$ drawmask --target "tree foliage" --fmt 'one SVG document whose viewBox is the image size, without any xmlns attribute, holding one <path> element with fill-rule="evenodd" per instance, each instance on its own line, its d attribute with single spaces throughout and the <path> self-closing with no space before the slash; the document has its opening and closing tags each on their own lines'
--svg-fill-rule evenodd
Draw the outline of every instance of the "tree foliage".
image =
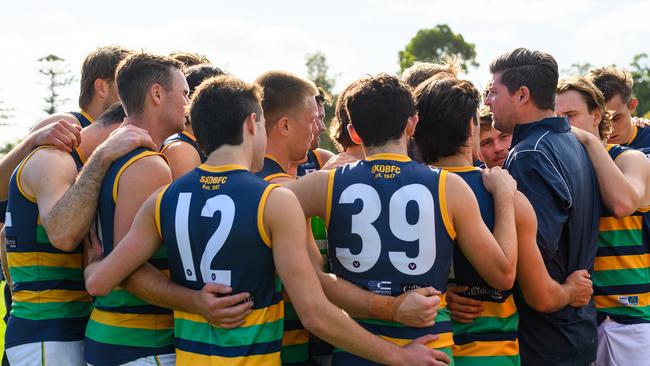
<svg viewBox="0 0 650 366">
<path fill-rule="evenodd" d="M 632 61 L 630 64 L 630 69 L 633 79 L 633 93 L 638 100 L 638 104 L 636 114 L 640 116 L 643 116 L 650 112 L 650 66 L 647 53 L 642 53 L 634 56 Z"/>
<path fill-rule="evenodd" d="M 47 106 L 42 110 L 49 114 L 55 113 L 60 106 L 68 100 L 68 98 L 61 97 L 62 89 L 74 82 L 75 80 L 74 76 L 71 76 L 71 72 L 66 64 L 64 59 L 56 55 L 51 54 L 37 59 L 40 64 L 39 73 L 43 75 L 47 78 L 47 95 L 44 99 Z"/>
<path fill-rule="evenodd" d="M 307 78 L 316 84 L 320 88 L 324 90 L 331 98 L 330 103 L 325 103 L 325 118 L 324 123 L 328 130 L 334 115 L 336 100 L 338 96 L 333 94 L 332 90 L 336 83 L 336 77 L 330 74 L 329 67 L 326 56 L 321 52 L 319 51 L 305 56 L 305 64 L 307 71 Z M 321 134 L 319 144 L 322 148 L 335 152 L 335 147 L 329 136 L 328 131 L 326 131 Z"/>
<path fill-rule="evenodd" d="M 399 51 L 399 58 L 400 70 L 402 71 L 411 66 L 414 62 L 419 61 L 439 62 L 447 56 L 456 56 L 461 61 L 461 65 L 465 71 L 470 67 L 478 67 L 479 63 L 476 60 L 475 44 L 467 42 L 461 34 L 454 33 L 447 24 L 440 24 L 433 28 L 419 30 L 406 46 L 404 50 Z"/>
<path fill-rule="evenodd" d="M 582 76 L 586 76 L 589 70 L 595 66 L 590 63 L 586 62 L 584 63 L 573 63 L 567 68 L 562 69 L 561 73 L 563 77 Z"/>
</svg>

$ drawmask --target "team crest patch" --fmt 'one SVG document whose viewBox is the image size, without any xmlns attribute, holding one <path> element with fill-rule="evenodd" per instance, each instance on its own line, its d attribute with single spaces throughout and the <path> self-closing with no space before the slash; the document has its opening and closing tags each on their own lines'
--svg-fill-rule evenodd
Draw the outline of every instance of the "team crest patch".
<svg viewBox="0 0 650 366">
<path fill-rule="evenodd" d="M 618 300 L 620 304 L 627 306 L 638 306 L 639 304 L 639 300 L 637 295 L 633 296 L 619 296 Z"/>
</svg>

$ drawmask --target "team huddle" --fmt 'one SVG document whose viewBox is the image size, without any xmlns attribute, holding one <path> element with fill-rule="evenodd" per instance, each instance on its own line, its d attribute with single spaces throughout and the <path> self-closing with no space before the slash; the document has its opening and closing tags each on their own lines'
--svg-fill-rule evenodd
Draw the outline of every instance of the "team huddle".
<svg viewBox="0 0 650 366">
<path fill-rule="evenodd" d="M 110 46 L 97 48 L 83 62 L 78 112 L 55 114 L 38 123 L 27 137 L 0 161 L 0 194 L 4 224 L 1 247 L 8 313 L 3 364 L 18 365 L 468 365 L 645 365 L 650 357 L 650 162 L 650 129 L 632 117 L 636 106 L 629 72 L 612 66 L 591 70 L 588 75 L 559 80 L 558 65 L 550 54 L 523 48 L 502 54 L 490 64 L 491 80 L 485 93 L 460 77 L 457 63 L 416 63 L 399 78 L 388 74 L 362 77 L 346 87 L 338 97 L 329 131 L 338 154 L 319 148 L 329 95 L 310 81 L 284 71 L 268 71 L 249 84 L 212 65 L 205 57 L 181 51 L 165 56 Z"/>
</svg>

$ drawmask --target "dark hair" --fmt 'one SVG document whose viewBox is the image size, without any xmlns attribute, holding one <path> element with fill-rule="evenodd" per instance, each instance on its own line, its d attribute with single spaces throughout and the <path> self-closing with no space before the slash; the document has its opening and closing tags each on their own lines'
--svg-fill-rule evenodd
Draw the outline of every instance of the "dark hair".
<svg viewBox="0 0 650 366">
<path fill-rule="evenodd" d="M 199 86 L 191 102 L 190 113 L 193 129 L 200 147 L 207 155 L 223 145 L 240 145 L 243 140 L 243 121 L 252 113 L 256 113 L 259 119 L 263 112 L 260 105 L 262 98 L 262 92 L 259 86 L 247 83 L 230 75 L 222 75 L 205 81 Z"/>
<path fill-rule="evenodd" d="M 206 56 L 201 54 L 183 51 L 175 51 L 170 53 L 169 57 L 183 64 L 185 68 L 201 64 L 210 64 L 210 60 Z"/>
<path fill-rule="evenodd" d="M 116 102 L 101 114 L 95 122 L 97 124 L 106 127 L 111 126 L 115 124 L 121 124 L 126 117 L 126 114 L 121 102 Z"/>
<path fill-rule="evenodd" d="M 264 96 L 262 103 L 267 126 L 271 126 L 286 114 L 291 112 L 295 109 L 303 106 L 305 98 L 318 96 L 318 91 L 314 83 L 308 80 L 283 71 L 270 71 L 263 74 L 256 79 L 256 83 L 262 87 Z"/>
<path fill-rule="evenodd" d="M 160 84 L 167 90 L 171 90 L 171 76 L 173 70 L 179 70 L 183 67 L 181 63 L 165 56 L 161 56 L 143 52 L 139 52 L 130 55 L 120 63 L 117 69 L 116 76 L 118 91 L 120 98 L 125 109 L 128 114 L 137 114 L 143 111 L 147 93 L 152 85 L 156 84 Z"/>
<path fill-rule="evenodd" d="M 521 87 L 526 86 L 530 92 L 530 98 L 534 105 L 543 110 L 554 110 L 555 104 L 555 91 L 559 77 L 558 66 L 554 58 L 549 54 L 543 52 L 522 48 L 518 48 L 500 56 L 490 64 L 490 71 L 492 74 L 501 73 L 501 83 L 505 85 L 511 94 Z"/>
<path fill-rule="evenodd" d="M 131 51 L 118 45 L 110 45 L 108 46 L 100 47 L 90 53 L 84 58 L 81 69 L 80 90 L 79 98 L 78 102 L 81 109 L 86 109 L 91 102 L 94 95 L 94 84 L 96 79 L 105 79 L 112 82 L 115 78 L 116 69 L 119 63 L 131 53 Z"/>
<path fill-rule="evenodd" d="M 430 164 L 442 158 L 456 154 L 461 146 L 465 146 L 470 134 L 470 127 L 469 123 L 472 117 L 477 124 L 478 110 L 481 103 L 480 93 L 471 82 L 452 77 L 427 80 L 416 89 L 415 94 L 419 120 L 414 136 L 418 149 L 423 160 Z"/>
<path fill-rule="evenodd" d="M 408 118 L 416 114 L 413 96 L 407 85 L 394 76 L 383 73 L 374 77 L 360 80 L 349 90 L 345 103 L 349 119 L 365 146 L 376 146 L 381 145 L 391 140 L 399 139 L 403 134 Z"/>
<path fill-rule="evenodd" d="M 599 136 L 602 141 L 607 141 L 612 131 L 612 113 L 606 110 L 606 103 L 603 94 L 588 78 L 582 77 L 574 77 L 569 79 L 560 81 L 557 88 L 557 93 L 561 94 L 571 90 L 578 92 L 587 106 L 588 111 L 591 113 L 597 109 L 601 112 L 601 120 L 599 123 Z"/>
<path fill-rule="evenodd" d="M 315 96 L 317 104 L 320 106 L 331 105 L 332 101 L 332 97 L 329 92 L 328 92 L 324 89 L 321 87 L 317 86 L 318 93 L 319 94 Z"/>
<path fill-rule="evenodd" d="M 440 73 L 445 73 L 455 77 L 462 69 L 459 59 L 455 57 L 448 57 L 441 63 L 422 62 L 418 61 L 404 71 L 402 75 L 402 80 L 412 88 L 414 89 L 428 79 Z"/>
<path fill-rule="evenodd" d="M 227 74 L 223 70 L 215 66 L 208 64 L 199 64 L 186 68 L 184 72 L 189 88 L 189 96 L 191 97 L 196 89 L 201 83 L 203 81 L 209 78 L 217 76 Z"/>
<path fill-rule="evenodd" d="M 601 91 L 604 96 L 606 102 L 610 101 L 615 95 L 620 95 L 622 102 L 626 104 L 631 101 L 633 89 L 633 79 L 629 71 L 612 65 L 612 66 L 603 67 L 590 70 L 588 77 L 593 84 Z"/>
</svg>

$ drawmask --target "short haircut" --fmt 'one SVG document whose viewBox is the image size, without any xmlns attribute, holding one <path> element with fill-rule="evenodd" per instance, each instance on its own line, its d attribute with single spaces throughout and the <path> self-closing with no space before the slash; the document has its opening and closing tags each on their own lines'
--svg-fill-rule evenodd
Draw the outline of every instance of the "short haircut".
<svg viewBox="0 0 650 366">
<path fill-rule="evenodd" d="M 364 79 L 359 79 L 348 85 L 339 95 L 335 107 L 335 118 L 332 119 L 329 129 L 329 135 L 339 152 L 343 152 L 348 148 L 356 144 L 351 139 L 347 129 L 350 120 L 346 106 L 346 99 L 349 92 L 354 86 L 361 82 Z"/>
<path fill-rule="evenodd" d="M 480 125 L 482 129 L 491 129 L 493 124 L 493 118 L 492 113 L 489 108 L 490 107 L 484 106 L 482 106 L 479 111 L 479 119 Z"/>
<path fill-rule="evenodd" d="M 477 123 L 478 108 L 481 104 L 481 95 L 471 82 L 451 77 L 429 79 L 418 87 L 415 92 L 416 103 L 419 119 L 414 136 L 421 157 L 426 163 L 431 164 L 443 157 L 451 156 L 457 153 L 462 146 L 467 146 L 466 142 L 470 137 L 470 120 L 474 118 L 474 123 Z"/>
<path fill-rule="evenodd" d="M 609 102 L 615 95 L 620 95 L 622 101 L 626 104 L 630 102 L 632 98 L 633 86 L 633 78 L 629 71 L 612 65 L 612 66 L 603 67 L 590 70 L 588 77 L 593 84 L 601 91 L 604 96 L 606 102 Z"/>
<path fill-rule="evenodd" d="M 569 79 L 560 81 L 557 88 L 557 93 L 561 94 L 568 91 L 573 90 L 579 93 L 586 104 L 587 108 L 590 113 L 597 109 L 600 110 L 602 116 L 599 125 L 599 135 L 602 140 L 606 141 L 611 133 L 613 128 L 612 123 L 612 113 L 608 112 L 605 105 L 606 104 L 604 95 L 587 77 L 574 77 Z"/>
<path fill-rule="evenodd" d="M 418 61 L 404 71 L 402 75 L 402 80 L 412 88 L 414 89 L 428 79 L 437 74 L 441 73 L 445 73 L 451 76 L 457 76 L 462 69 L 460 62 L 457 57 L 447 57 L 440 63 L 422 62 Z"/>
<path fill-rule="evenodd" d="M 361 80 L 349 90 L 346 100 L 346 106 L 351 123 L 365 146 L 377 146 L 402 137 L 408 118 L 416 114 L 414 99 L 409 87 L 395 76 L 383 73 L 373 77 Z"/>
<path fill-rule="evenodd" d="M 320 106 L 331 105 L 332 101 L 332 97 L 331 94 L 321 87 L 317 87 L 318 93 L 319 94 L 315 96 L 317 104 Z"/>
<path fill-rule="evenodd" d="M 119 63 L 131 53 L 131 51 L 118 45 L 111 45 L 98 48 L 86 56 L 82 63 L 80 85 L 80 91 L 78 103 L 81 109 L 86 109 L 91 102 L 94 95 L 94 84 L 96 79 L 104 79 L 110 81 L 115 80 L 116 69 Z"/>
<path fill-rule="evenodd" d="M 191 102 L 190 113 L 193 129 L 200 148 L 207 155 L 224 145 L 240 145 L 243 140 L 243 124 L 246 118 L 252 113 L 256 113 L 259 118 L 263 112 L 260 105 L 262 98 L 262 92 L 260 87 L 254 84 L 249 84 L 228 74 L 205 80 L 198 88 Z"/>
<path fill-rule="evenodd" d="M 536 107 L 542 110 L 554 110 L 555 104 L 555 91 L 559 77 L 558 66 L 554 58 L 549 54 L 539 51 L 522 48 L 518 48 L 500 56 L 490 64 L 490 71 L 492 74 L 501 73 L 501 83 L 505 85 L 511 94 L 524 85 L 529 89 L 531 100 Z"/>
<path fill-rule="evenodd" d="M 143 111 L 147 94 L 151 86 L 155 84 L 160 84 L 167 90 L 171 89 L 172 70 L 181 70 L 183 64 L 166 56 L 161 56 L 143 52 L 138 52 L 130 55 L 119 64 L 116 74 L 116 78 L 119 95 L 127 114 L 137 114 Z"/>
<path fill-rule="evenodd" d="M 223 70 L 215 66 L 208 64 L 199 64 L 186 68 L 184 71 L 189 88 L 189 96 L 191 97 L 196 89 L 201 83 L 203 81 L 209 78 L 217 76 L 227 74 Z"/>
<path fill-rule="evenodd" d="M 187 68 L 193 66 L 201 64 L 209 64 L 211 63 L 207 56 L 201 54 L 183 51 L 175 51 L 170 53 L 169 57 L 183 64 L 183 66 Z"/>
<path fill-rule="evenodd" d="M 103 112 L 94 123 L 106 127 L 111 126 L 115 124 L 121 124 L 124 120 L 126 118 L 126 114 L 121 102 L 116 102 Z"/>
<path fill-rule="evenodd" d="M 312 98 L 318 95 L 318 91 L 314 83 L 308 80 L 284 71 L 270 71 L 263 74 L 256 79 L 256 83 L 262 87 L 264 96 L 262 103 L 267 126 L 272 126 L 281 118 L 285 115 L 304 105 L 305 98 Z"/>
</svg>

